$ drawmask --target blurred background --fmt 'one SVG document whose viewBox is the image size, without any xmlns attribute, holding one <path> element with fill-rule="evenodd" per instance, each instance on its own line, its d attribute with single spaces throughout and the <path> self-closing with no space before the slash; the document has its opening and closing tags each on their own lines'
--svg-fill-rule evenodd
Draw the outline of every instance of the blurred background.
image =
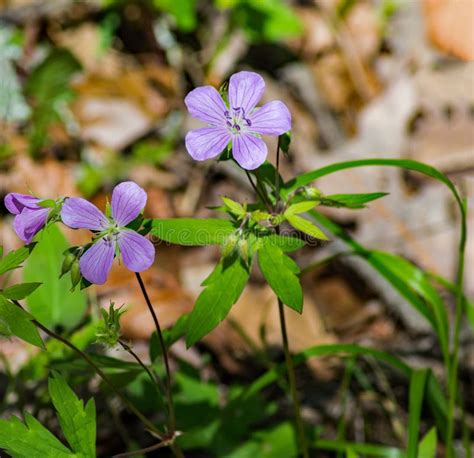
<svg viewBox="0 0 474 458">
<path fill-rule="evenodd" d="M 474 62 L 474 2 L 470 0 L 89 0 L 0 0 L 0 198 L 12 190 L 48 198 L 82 195 L 102 207 L 116 182 L 131 178 L 148 191 L 147 217 L 212 216 L 207 207 L 219 204 L 219 194 L 244 200 L 253 194 L 246 180 L 230 162 L 196 163 L 186 154 L 184 134 L 197 123 L 188 117 L 182 99 L 193 87 L 209 84 L 219 87 L 232 73 L 244 69 L 260 72 L 266 80 L 265 101 L 280 99 L 289 106 L 293 119 L 291 155 L 281 166 L 284 178 L 338 161 L 374 157 L 415 159 L 435 166 L 452 178 L 468 198 L 471 237 L 466 255 L 466 292 L 474 297 Z M 290 340 L 294 352 L 320 343 L 357 342 L 399 353 L 441 372 L 441 357 L 427 323 L 363 261 L 344 256 L 304 274 L 305 302 L 303 316 L 288 312 Z M 366 246 L 399 253 L 434 274 L 454 279 L 458 238 L 458 217 L 453 199 L 440 184 L 397 169 L 369 168 L 337 173 L 316 183 L 326 194 L 385 191 L 391 194 L 361 211 L 330 209 L 325 212 Z M 268 363 L 267 355 L 281 356 L 278 317 L 272 293 L 257 272 L 227 320 L 189 352 L 179 340 L 172 351 L 176 361 L 184 361 L 198 374 L 183 385 L 217 410 L 217 394 L 254 379 Z M 156 264 L 143 275 L 164 326 L 169 326 L 190 309 L 219 254 L 216 247 L 186 248 L 158 244 Z M 388 375 L 376 367 L 370 367 L 370 380 L 361 372 L 346 398 L 346 421 L 353 437 L 399 445 L 406 416 L 406 386 L 392 392 L 386 383 Z M 138 290 L 130 286 L 133 277 L 117 264 L 108 283 L 81 297 L 74 312 L 62 303 L 49 324 L 74 328 L 83 322 L 87 304 L 108 306 L 110 300 L 131 305 L 122 320 L 123 334 L 144 355 L 153 326 Z M 335 432 L 341 413 L 341 386 L 345 367 L 334 360 L 316 360 L 299 375 L 308 420 Z M 35 360 L 31 349 L 17 340 L 0 341 L 4 374 L 23 373 L 24 405 L 30 405 L 35 380 L 41 380 L 46 362 Z M 222 439 L 189 446 L 209 450 L 200 456 L 223 456 L 249 432 L 252 421 L 221 430 Z M 474 348 L 472 336 L 463 340 L 460 368 L 466 394 L 474 390 Z M 297 260 L 303 268 L 345 248 L 337 241 L 304 250 Z M 0 244 L 8 251 L 21 245 L 11 227 L 12 219 L 0 205 Z M 120 424 L 101 428 L 98 441 L 105 457 L 116 451 L 111 440 Z M 9 416 L 17 407 L 6 394 L 10 382 L 3 381 L 3 407 Z M 72 244 L 85 242 L 84 234 L 64 232 Z M 474 428 L 474 400 L 468 396 L 469 425 Z M 146 406 L 146 392 L 137 384 L 134 393 Z M 269 141 L 269 151 L 275 151 L 276 142 Z M 196 380 L 208 380 L 205 390 Z"/>
</svg>

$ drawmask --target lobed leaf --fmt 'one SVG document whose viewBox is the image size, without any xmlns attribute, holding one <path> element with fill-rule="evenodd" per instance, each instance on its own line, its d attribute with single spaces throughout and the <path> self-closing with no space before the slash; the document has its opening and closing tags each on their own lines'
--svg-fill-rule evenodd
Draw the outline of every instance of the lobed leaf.
<svg viewBox="0 0 474 458">
<path fill-rule="evenodd" d="M 96 458 L 96 449 L 95 445 L 96 437 L 96 413 L 94 400 L 91 398 L 84 408 L 83 401 L 79 399 L 68 385 L 65 380 L 59 373 L 55 373 L 48 381 L 49 392 L 54 406 L 57 410 L 62 431 L 73 451 L 79 455 L 88 458 Z"/>
<path fill-rule="evenodd" d="M 33 317 L 22 309 L 11 302 L 1 295 L 0 296 L 0 323 L 2 326 L 2 331 L 9 336 L 13 335 L 31 344 L 44 349 L 44 345 L 37 328 L 32 322 Z"/>
<path fill-rule="evenodd" d="M 43 283 L 37 282 L 30 283 L 25 283 L 14 285 L 10 287 L 3 289 L 5 290 L 0 291 L 0 295 L 2 295 L 6 298 L 12 300 L 21 300 L 29 295 L 39 287 Z"/>
<path fill-rule="evenodd" d="M 291 226 L 300 231 L 314 238 L 324 240 L 328 240 L 328 238 L 324 232 L 320 228 L 316 226 L 306 219 L 302 217 L 295 215 L 287 216 L 287 220 Z"/>
<path fill-rule="evenodd" d="M 73 458 L 77 456 L 61 443 L 55 436 L 30 414 L 25 413 L 25 423 L 22 423 L 17 417 L 13 416 L 7 420 L 0 420 L 0 447 L 6 451 L 14 458 L 43 458 L 47 457 L 62 458 Z"/>
<path fill-rule="evenodd" d="M 0 276 L 6 272 L 20 267 L 24 260 L 26 260 L 30 254 L 36 244 L 34 243 L 23 247 L 17 250 L 9 252 L 6 256 L 0 259 Z"/>
</svg>

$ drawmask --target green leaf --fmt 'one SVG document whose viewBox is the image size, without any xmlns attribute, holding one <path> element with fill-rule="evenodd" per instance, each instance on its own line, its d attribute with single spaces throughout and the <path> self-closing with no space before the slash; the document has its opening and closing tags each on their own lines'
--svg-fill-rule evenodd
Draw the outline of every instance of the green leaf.
<svg viewBox="0 0 474 458">
<path fill-rule="evenodd" d="M 305 241 L 293 236 L 279 235 L 275 234 L 272 234 L 259 237 L 259 240 L 263 241 L 268 244 L 273 244 L 284 252 L 292 252 L 297 250 L 301 248 L 305 245 Z"/>
<path fill-rule="evenodd" d="M 27 342 L 40 348 L 44 348 L 43 342 L 35 325 L 30 321 L 34 318 L 22 309 L 0 295 L 0 324 L 2 324 L 3 331 L 7 330 L 10 335 L 14 335 Z"/>
<path fill-rule="evenodd" d="M 170 243 L 188 246 L 201 246 L 217 244 L 223 244 L 228 236 L 237 230 L 230 221 L 221 219 L 204 219 L 182 218 L 174 219 L 159 219 L 149 220 L 146 224 L 151 226 L 150 234 Z"/>
<path fill-rule="evenodd" d="M 241 216 L 245 215 L 246 211 L 243 206 L 239 203 L 231 199 L 226 197 L 222 197 L 222 199 L 228 211 L 237 216 Z"/>
<path fill-rule="evenodd" d="M 354 209 L 359 209 L 364 208 L 366 203 L 373 201 L 388 195 L 388 193 L 380 192 L 374 193 L 350 194 L 337 194 L 325 196 L 322 198 L 320 204 L 324 206 L 337 207 L 342 207 Z"/>
<path fill-rule="evenodd" d="M 421 416 L 421 412 L 424 396 L 428 373 L 428 369 L 418 369 L 413 371 L 410 379 L 409 404 L 408 435 L 407 458 L 418 458 L 418 440 Z"/>
<path fill-rule="evenodd" d="M 7 420 L 0 420 L 0 447 L 10 454 L 14 458 L 43 458 L 47 457 L 62 458 L 73 458 L 77 456 L 66 447 L 47 429 L 38 422 L 34 417 L 25 412 L 25 424 L 20 421 L 17 417 L 13 416 Z"/>
<path fill-rule="evenodd" d="M 302 313 L 303 303 L 303 293 L 299 278 L 300 269 L 294 261 L 283 253 L 281 249 L 270 243 L 264 241 L 258 252 L 258 262 L 263 275 L 273 290 L 283 303 L 299 313 Z"/>
<path fill-rule="evenodd" d="M 205 288 L 200 294 L 192 311 L 188 318 L 187 327 L 186 346 L 190 347 L 216 327 L 227 315 L 232 307 L 240 296 L 249 278 L 249 270 L 238 257 L 235 256 L 229 260 L 229 256 L 219 263 L 211 274 L 203 284 Z"/>
<path fill-rule="evenodd" d="M 301 201 L 303 202 L 296 203 L 289 206 L 284 213 L 284 216 L 288 218 L 288 217 L 302 213 L 305 213 L 314 208 L 318 203 L 318 201 Z"/>
<path fill-rule="evenodd" d="M 421 296 L 431 307 L 430 320 L 434 321 L 434 327 L 437 333 L 442 351 L 444 356 L 447 360 L 449 356 L 449 344 L 448 340 L 449 326 L 449 321 L 445 305 L 443 300 L 431 283 L 427 274 L 408 261 L 401 257 L 390 253 L 379 251 L 371 251 L 370 257 L 385 266 L 386 269 L 390 271 L 399 278 L 410 288 L 417 294 Z"/>
<path fill-rule="evenodd" d="M 25 266 L 23 278 L 27 282 L 43 281 L 43 285 L 27 297 L 27 303 L 30 310 L 37 320 L 49 328 L 60 325 L 70 329 L 77 325 L 83 316 L 87 306 L 86 292 L 77 290 L 71 293 L 69 279 L 65 277 L 59 279 L 63 257 L 63 252 L 70 248 L 64 236 L 56 225 L 51 225 L 42 231 L 36 248 L 29 258 Z"/>
<path fill-rule="evenodd" d="M 24 260 L 27 259 L 35 245 L 37 245 L 35 243 L 25 246 L 17 250 L 9 252 L 5 257 L 0 260 L 0 275 L 1 275 L 10 270 L 16 269 L 16 268 L 20 267 Z"/>
<path fill-rule="evenodd" d="M 328 240 L 328 238 L 321 229 L 314 225 L 308 220 L 296 215 L 291 216 L 286 216 L 287 220 L 291 226 L 300 231 L 312 237 L 323 240 Z"/>
<path fill-rule="evenodd" d="M 437 436 L 436 429 L 434 426 L 424 437 L 420 442 L 418 448 L 418 454 L 419 458 L 436 458 L 437 444 Z"/>
<path fill-rule="evenodd" d="M 59 420 L 63 433 L 74 452 L 81 456 L 92 458 L 96 457 L 96 449 L 95 445 L 96 437 L 96 413 L 94 400 L 91 398 L 84 408 L 83 401 L 79 399 L 68 385 L 65 380 L 59 373 L 55 373 L 49 380 L 48 385 L 49 391 L 53 404 L 58 412 Z"/>
<path fill-rule="evenodd" d="M 37 282 L 31 283 L 25 283 L 14 285 L 3 290 L 0 293 L 2 295 L 8 299 L 13 300 L 21 300 L 29 295 L 39 287 L 43 283 Z"/>
</svg>

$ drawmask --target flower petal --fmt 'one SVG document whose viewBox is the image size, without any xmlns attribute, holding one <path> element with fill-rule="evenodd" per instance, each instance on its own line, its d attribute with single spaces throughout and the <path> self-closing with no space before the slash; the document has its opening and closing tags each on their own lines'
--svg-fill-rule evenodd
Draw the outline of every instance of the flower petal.
<svg viewBox="0 0 474 458">
<path fill-rule="evenodd" d="M 27 195 L 16 193 L 9 193 L 4 197 L 4 202 L 5 206 L 10 213 L 17 215 L 21 213 L 24 208 L 39 208 L 38 203 L 41 200 L 31 195 Z"/>
<path fill-rule="evenodd" d="M 19 238 L 26 242 L 28 245 L 32 241 L 35 235 L 45 226 L 50 209 L 48 208 L 42 208 L 40 207 L 36 209 L 24 208 L 22 212 L 15 216 L 13 227 Z"/>
<path fill-rule="evenodd" d="M 277 136 L 283 134 L 291 129 L 291 115 L 288 109 L 284 103 L 280 101 L 274 101 L 267 103 L 260 108 L 253 112 L 250 116 L 251 125 L 248 130 L 264 135 L 273 135 Z"/>
<path fill-rule="evenodd" d="M 251 111 L 257 104 L 262 96 L 265 89 L 265 83 L 262 77 L 257 73 L 245 71 L 241 71 L 231 76 L 229 84 L 229 93 L 228 93 L 230 108 L 243 108 L 247 117 L 250 115 Z"/>
<path fill-rule="evenodd" d="M 204 87 L 199 87 L 189 92 L 184 101 L 187 108 L 191 116 L 214 126 L 222 126 L 226 124 L 225 112 L 228 110 L 222 98 L 217 90 L 211 86 L 202 86 Z"/>
<path fill-rule="evenodd" d="M 152 243 L 148 239 L 134 231 L 130 230 L 122 230 L 118 238 L 118 242 L 123 261 L 126 267 L 133 272 L 141 272 L 149 268 L 153 263 L 155 256 L 155 249 Z"/>
<path fill-rule="evenodd" d="M 112 194 L 112 200 L 111 205 L 113 219 L 121 226 L 125 226 L 132 221 L 138 216 L 145 206 L 147 201 L 147 194 L 143 189 L 134 182 L 129 181 L 127 182 L 122 182 L 115 187 Z"/>
<path fill-rule="evenodd" d="M 249 134 L 241 134 L 233 136 L 233 156 L 234 158 L 242 168 L 249 170 L 255 169 L 265 162 L 267 155 L 267 147 L 262 139 Z"/>
<path fill-rule="evenodd" d="M 98 284 L 105 284 L 113 262 L 115 250 L 115 242 L 107 237 L 103 237 L 91 246 L 81 257 L 79 261 L 79 265 L 82 276 L 91 283 Z"/>
<path fill-rule="evenodd" d="M 187 133 L 185 140 L 186 148 L 193 159 L 201 161 L 213 158 L 219 155 L 225 148 L 231 139 L 230 133 L 225 128 L 211 127 L 206 128 L 201 128 L 192 130 Z"/>
<path fill-rule="evenodd" d="M 68 198 L 62 206 L 61 214 L 61 218 L 64 224 L 74 229 L 88 229 L 98 231 L 106 229 L 110 224 L 104 214 L 94 205 L 88 201 L 82 198 Z"/>
</svg>

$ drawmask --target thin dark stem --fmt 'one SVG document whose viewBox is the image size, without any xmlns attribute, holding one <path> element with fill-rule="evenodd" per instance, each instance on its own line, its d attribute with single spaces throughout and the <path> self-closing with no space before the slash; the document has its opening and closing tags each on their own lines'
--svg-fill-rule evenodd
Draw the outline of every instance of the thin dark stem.
<svg viewBox="0 0 474 458">
<path fill-rule="evenodd" d="M 164 394 L 165 396 L 166 391 L 159 377 L 153 374 L 150 370 L 128 344 L 120 340 L 118 342 L 123 349 L 128 352 L 145 371 L 151 380 L 153 385 L 157 387 L 160 394 Z"/>
<path fill-rule="evenodd" d="M 174 434 L 176 427 L 176 420 L 171 389 L 171 374 L 167 350 L 160 325 L 156 314 L 152 305 L 140 274 L 136 271 L 136 276 L 145 300 L 153 319 L 158 336 L 166 371 L 166 394 L 169 411 L 169 432 Z"/>
<path fill-rule="evenodd" d="M 250 174 L 246 169 L 245 172 L 252 187 L 257 195 L 266 207 L 269 212 L 272 213 L 272 210 L 271 205 L 268 201 L 267 198 L 264 193 L 262 193 L 260 189 L 256 186 Z"/>
<path fill-rule="evenodd" d="M 161 439 L 165 435 L 152 423 L 119 391 L 105 374 L 88 355 L 73 344 L 61 336 L 57 334 L 40 323 L 37 320 L 33 319 L 31 321 L 36 327 L 40 329 L 52 338 L 56 339 L 75 352 L 90 365 L 101 378 L 120 399 L 135 416 L 150 430 L 154 432 L 157 437 Z M 17 301 L 13 301 L 19 308 L 23 309 L 22 305 Z"/>
<path fill-rule="evenodd" d="M 279 315 L 284 353 L 290 387 L 290 391 L 292 399 L 297 432 L 299 439 L 302 456 L 305 458 L 309 458 L 308 446 L 307 444 L 301 412 L 301 408 L 298 394 L 296 386 L 296 379 L 294 365 L 290 352 L 289 347 L 285 316 L 284 311 L 284 306 L 281 300 L 278 298 L 278 303 Z"/>
</svg>

